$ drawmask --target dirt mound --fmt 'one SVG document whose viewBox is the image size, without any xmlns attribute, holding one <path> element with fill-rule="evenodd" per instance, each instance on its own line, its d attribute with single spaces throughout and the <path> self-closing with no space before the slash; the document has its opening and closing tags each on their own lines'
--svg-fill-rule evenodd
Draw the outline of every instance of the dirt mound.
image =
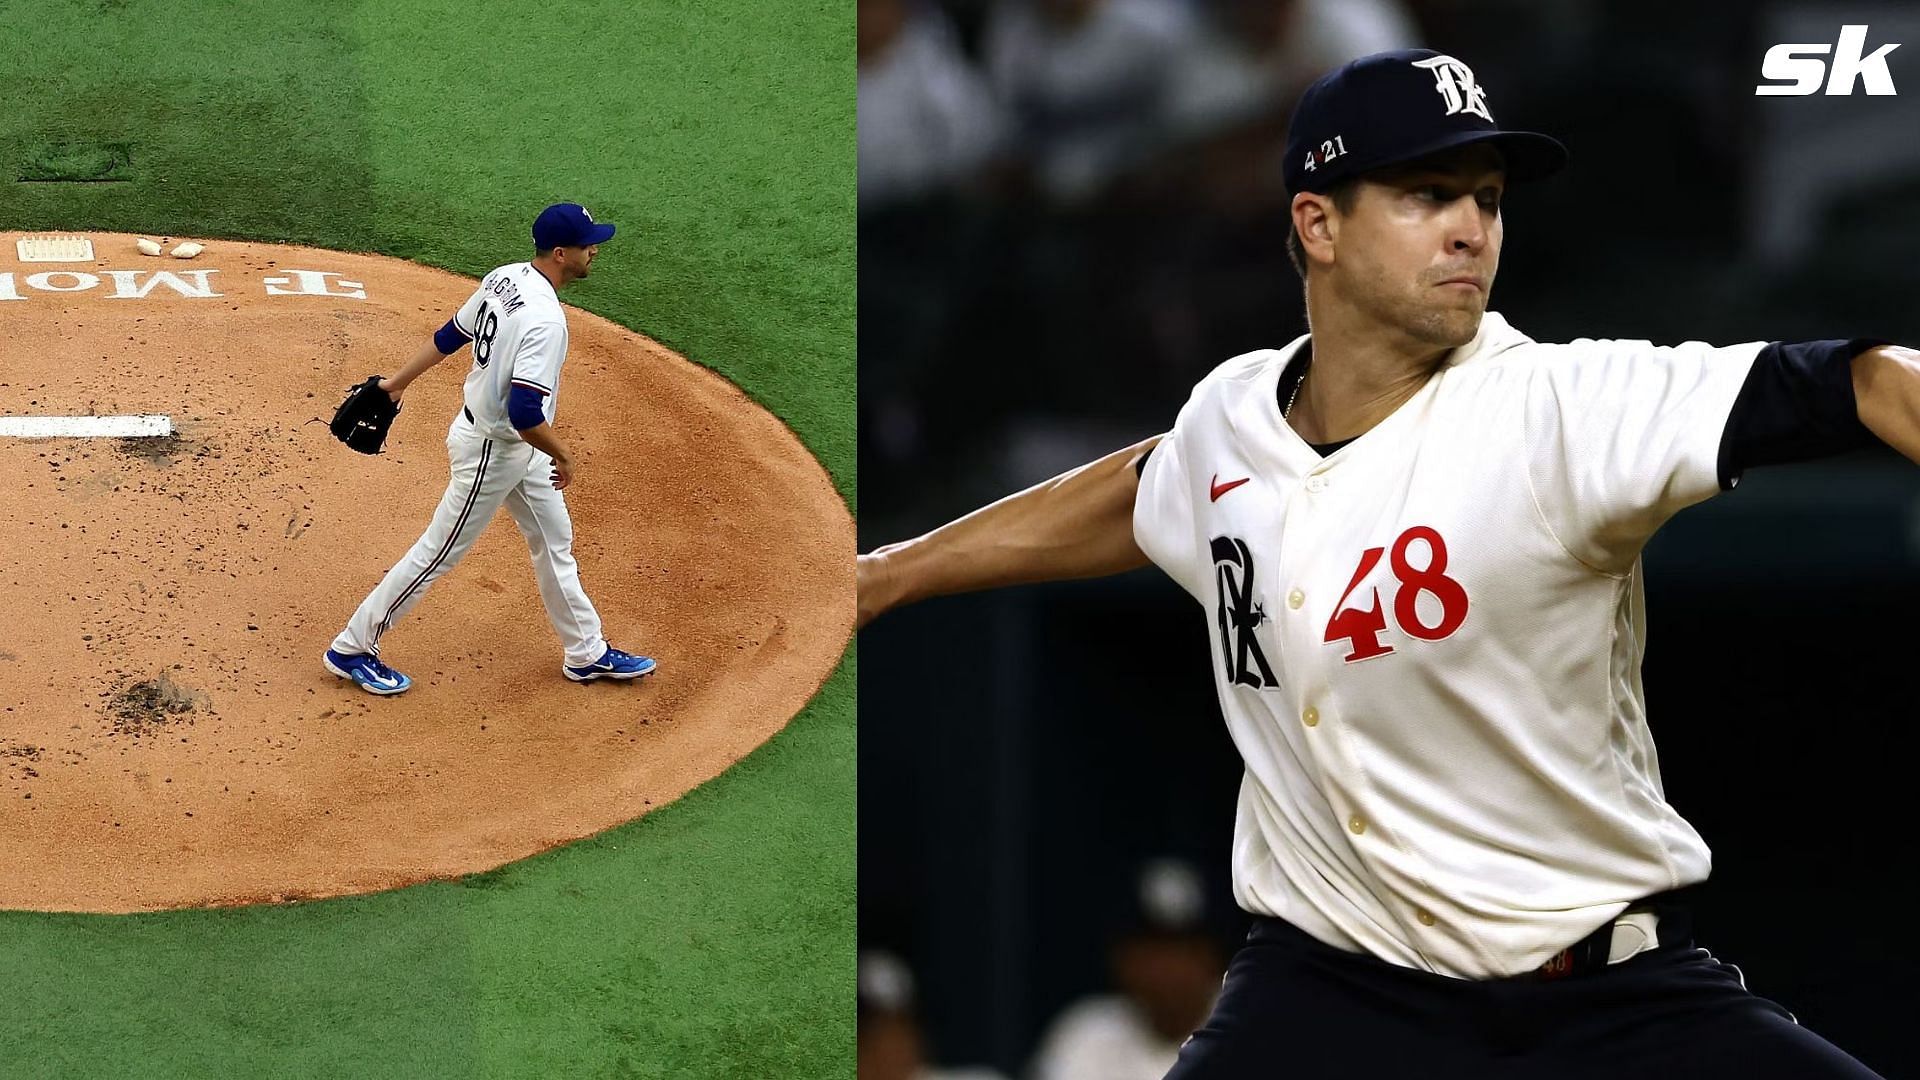
<svg viewBox="0 0 1920 1080">
<path fill-rule="evenodd" d="M 341 895 L 481 871 L 634 818 L 712 777 L 779 730 L 818 688 L 842 653 L 853 627 L 852 520 L 825 473 L 785 426 L 728 383 L 625 328 L 569 308 L 571 347 L 557 399 L 556 428 L 582 465 L 567 495 L 582 580 L 615 645 L 657 657 L 660 671 L 637 685 L 569 683 L 517 529 L 502 513 L 467 557 L 382 639 L 382 657 L 415 680 L 408 694 L 376 699 L 326 673 L 319 658 L 355 606 L 425 528 L 447 485 L 446 428 L 460 407 L 468 351 L 413 383 L 385 454 L 366 458 L 334 442 L 323 422 L 347 387 L 412 355 L 472 291 L 475 281 L 387 258 L 215 240 L 192 262 L 138 256 L 133 237 L 96 233 L 94 264 L 13 263 L 15 235 L 0 235 L 0 415 L 168 415 L 175 434 L 164 439 L 0 439 L 0 590 L 10 600 L 0 670 L 0 907 L 116 911 Z M 619 249 L 607 246 L 583 291 L 618 274 Z"/>
</svg>

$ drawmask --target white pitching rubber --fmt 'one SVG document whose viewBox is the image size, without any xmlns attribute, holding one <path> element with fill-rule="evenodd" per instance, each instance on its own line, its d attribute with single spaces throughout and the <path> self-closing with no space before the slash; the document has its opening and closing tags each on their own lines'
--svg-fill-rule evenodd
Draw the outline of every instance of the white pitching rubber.
<svg viewBox="0 0 1920 1080">
<path fill-rule="evenodd" d="M 172 433 L 170 417 L 163 415 L 122 415 L 118 416 L 77 416 L 55 417 L 11 416 L 0 417 L 0 437 L 45 438 L 76 437 L 165 437 Z"/>
</svg>

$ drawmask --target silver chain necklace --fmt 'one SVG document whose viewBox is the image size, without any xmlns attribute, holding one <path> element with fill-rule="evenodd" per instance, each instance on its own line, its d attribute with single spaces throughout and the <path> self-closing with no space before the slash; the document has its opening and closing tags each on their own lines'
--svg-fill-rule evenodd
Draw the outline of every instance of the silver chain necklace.
<svg viewBox="0 0 1920 1080">
<path fill-rule="evenodd" d="M 1283 419 L 1288 418 L 1292 407 L 1298 395 L 1301 386 L 1304 382 L 1308 372 L 1304 370 L 1295 384 L 1283 409 Z"/>
</svg>

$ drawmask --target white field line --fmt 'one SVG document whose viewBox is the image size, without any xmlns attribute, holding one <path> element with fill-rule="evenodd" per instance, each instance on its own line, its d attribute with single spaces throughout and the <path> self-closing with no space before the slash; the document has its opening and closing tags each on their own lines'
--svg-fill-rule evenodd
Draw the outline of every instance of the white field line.
<svg viewBox="0 0 1920 1080">
<path fill-rule="evenodd" d="M 148 437 L 167 436 L 172 433 L 170 417 L 163 415 L 121 415 L 113 416 L 36 417 L 32 416 L 0 416 L 0 437 L 45 438 L 76 437 Z"/>
</svg>

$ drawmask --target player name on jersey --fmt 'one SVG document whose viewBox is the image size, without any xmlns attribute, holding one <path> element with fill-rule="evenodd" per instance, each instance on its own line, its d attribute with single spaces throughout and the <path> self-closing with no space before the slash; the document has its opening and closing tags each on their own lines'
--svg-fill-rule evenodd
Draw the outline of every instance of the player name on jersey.
<svg viewBox="0 0 1920 1080">
<path fill-rule="evenodd" d="M 500 275 L 482 283 L 482 290 L 500 298 L 504 306 L 503 314 L 510 315 L 517 313 L 524 304 L 518 285 L 508 275 Z"/>
<path fill-rule="evenodd" d="M 100 290 L 103 299 L 208 299 L 224 297 L 214 280 L 220 269 L 172 271 L 122 270 L 109 269 L 92 272 L 57 270 L 32 273 L 0 272 L 0 301 L 27 301 L 33 293 L 73 294 Z M 261 279 L 261 286 L 267 296 L 318 296 L 364 300 L 368 298 L 363 283 L 347 279 L 337 272 L 300 269 L 279 269 Z"/>
</svg>

